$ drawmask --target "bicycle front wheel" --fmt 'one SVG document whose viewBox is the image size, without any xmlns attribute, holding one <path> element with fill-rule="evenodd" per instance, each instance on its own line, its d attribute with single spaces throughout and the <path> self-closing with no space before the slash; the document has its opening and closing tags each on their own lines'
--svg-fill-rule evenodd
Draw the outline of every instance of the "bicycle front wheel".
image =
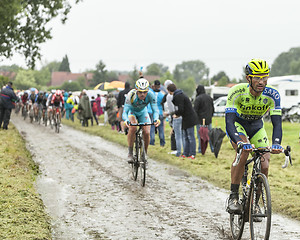
<svg viewBox="0 0 300 240">
<path fill-rule="evenodd" d="M 240 214 L 230 214 L 230 226 L 231 232 L 233 239 L 238 240 L 240 240 L 242 236 L 244 228 L 245 220 L 245 218 L 244 213 Z"/>
<path fill-rule="evenodd" d="M 134 181 L 138 180 L 137 179 L 139 164 L 139 139 L 138 136 L 135 140 L 134 145 L 134 149 L 135 151 L 133 159 L 133 163 L 131 164 L 132 166 L 132 176 Z"/>
<path fill-rule="evenodd" d="M 140 141 L 139 152 L 140 171 L 141 185 L 141 186 L 145 187 L 146 177 L 146 164 L 147 164 L 144 142 L 144 141 L 141 137 Z"/>
<path fill-rule="evenodd" d="M 251 239 L 256 239 L 254 240 L 261 239 L 268 240 L 270 235 L 271 221 L 271 197 L 269 184 L 267 179 L 264 174 L 260 173 L 257 176 L 254 182 L 254 186 L 251 188 L 250 197 L 249 215 L 250 229 L 250 233 Z"/>
</svg>

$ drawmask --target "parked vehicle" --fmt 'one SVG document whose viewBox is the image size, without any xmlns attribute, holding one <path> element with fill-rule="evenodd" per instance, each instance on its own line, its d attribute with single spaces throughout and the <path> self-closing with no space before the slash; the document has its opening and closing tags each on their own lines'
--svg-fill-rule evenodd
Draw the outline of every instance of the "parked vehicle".
<svg viewBox="0 0 300 240">
<path fill-rule="evenodd" d="M 227 99 L 227 96 L 222 96 L 224 97 L 220 97 L 214 101 L 214 110 L 215 108 L 214 116 L 223 116 L 225 115 L 225 111 Z"/>
</svg>

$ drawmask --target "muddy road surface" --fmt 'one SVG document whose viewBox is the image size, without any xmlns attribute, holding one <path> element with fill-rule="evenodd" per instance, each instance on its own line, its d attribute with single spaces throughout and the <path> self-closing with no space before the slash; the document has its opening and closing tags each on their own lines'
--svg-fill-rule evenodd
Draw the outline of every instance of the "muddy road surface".
<svg viewBox="0 0 300 240">
<path fill-rule="evenodd" d="M 39 164 L 42 173 L 37 180 L 37 188 L 52 219 L 52 227 L 53 239 L 143 239 L 147 240 L 154 239 L 192 239 L 207 240 L 230 239 L 229 217 L 225 210 L 225 203 L 229 192 L 212 186 L 211 184 L 174 167 L 149 159 L 146 186 L 142 188 L 139 183 L 132 180 L 130 168 L 126 162 L 127 149 L 98 137 L 89 135 L 65 126 L 61 130 L 59 134 L 47 127 L 33 123 L 25 122 L 19 117 L 13 116 L 12 121 L 20 132 L 27 142 L 27 146 L 33 155 L 34 161 Z M 300 239 L 300 223 L 273 214 L 271 234 L 271 239 L 286 240 Z M 249 239 L 248 223 L 242 239 Z"/>
</svg>

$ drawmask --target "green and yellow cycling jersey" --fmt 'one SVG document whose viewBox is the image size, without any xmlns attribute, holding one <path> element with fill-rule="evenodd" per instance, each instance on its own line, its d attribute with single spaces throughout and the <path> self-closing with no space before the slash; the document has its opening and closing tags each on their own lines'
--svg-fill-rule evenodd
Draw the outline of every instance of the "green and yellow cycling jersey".
<svg viewBox="0 0 300 240">
<path fill-rule="evenodd" d="M 261 119 L 266 112 L 270 109 L 270 115 L 281 115 L 280 96 L 279 92 L 273 87 L 269 85 L 266 86 L 263 92 L 260 96 L 253 96 L 250 92 L 250 87 L 248 83 L 242 83 L 236 85 L 230 89 L 228 95 L 225 113 L 235 113 L 237 117 L 247 121 L 252 121 Z"/>
</svg>

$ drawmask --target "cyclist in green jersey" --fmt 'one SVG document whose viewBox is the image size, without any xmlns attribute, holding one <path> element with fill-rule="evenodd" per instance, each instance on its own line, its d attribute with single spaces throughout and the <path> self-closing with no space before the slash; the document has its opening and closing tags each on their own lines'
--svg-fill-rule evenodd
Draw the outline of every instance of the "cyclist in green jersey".
<svg viewBox="0 0 300 240">
<path fill-rule="evenodd" d="M 231 191 L 228 202 L 227 211 L 230 213 L 240 213 L 242 208 L 239 202 L 239 185 L 242 179 L 245 164 L 249 154 L 252 150 L 252 144 L 256 147 L 268 147 L 269 143 L 262 118 L 267 111 L 270 111 L 271 119 L 273 125 L 272 144 L 272 153 L 279 154 L 282 150 L 281 142 L 282 136 L 282 123 L 281 116 L 280 95 L 278 91 L 271 86 L 267 85 L 270 69 L 266 61 L 259 59 L 252 59 L 245 67 L 246 78 L 248 83 L 243 83 L 236 85 L 229 90 L 225 113 L 226 127 L 226 131 L 234 149 L 242 149 L 242 152 L 239 164 L 236 166 L 231 166 Z M 265 161 L 262 162 L 261 170 L 267 177 L 270 158 L 270 153 L 266 153 L 264 156 Z"/>
</svg>

